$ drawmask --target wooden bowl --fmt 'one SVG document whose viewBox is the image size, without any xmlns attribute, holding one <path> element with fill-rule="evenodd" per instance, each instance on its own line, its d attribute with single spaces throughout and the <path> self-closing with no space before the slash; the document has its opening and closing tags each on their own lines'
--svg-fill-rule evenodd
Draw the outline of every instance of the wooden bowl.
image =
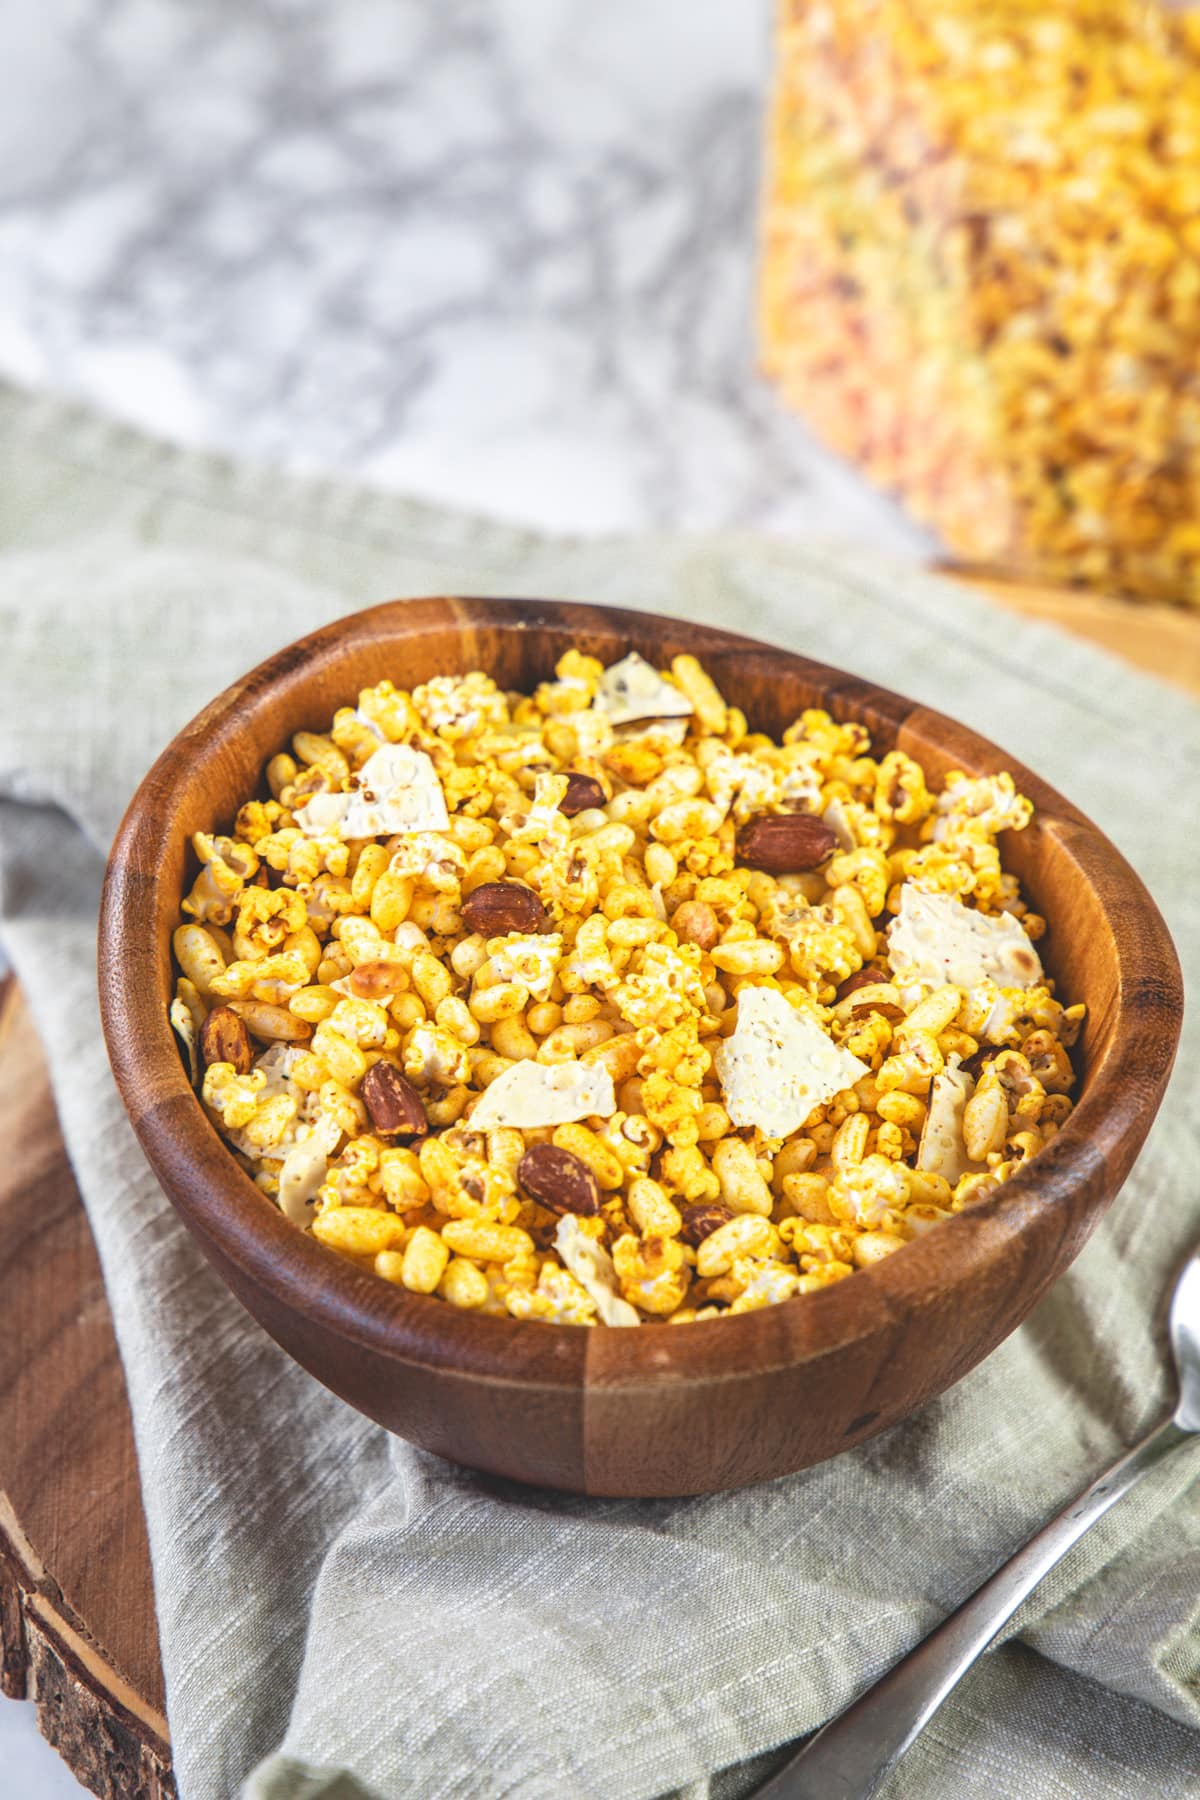
<svg viewBox="0 0 1200 1800">
<path fill-rule="evenodd" d="M 271 1335 L 326 1386 L 390 1430 L 461 1463 L 523 1481 L 598 1495 L 671 1496 L 727 1488 L 775 1477 L 832 1456 L 898 1421 L 967 1372 L 1017 1325 L 1074 1257 L 1126 1176 L 1160 1102 L 1176 1048 L 1183 1004 L 1178 963 L 1162 919 L 1137 876 L 1103 835 L 1070 804 L 1005 753 L 949 719 L 831 668 L 734 635 L 652 615 L 556 602 L 426 599 L 381 605 L 323 629 L 272 657 L 211 703 L 160 756 L 131 802 L 109 860 L 100 924 L 101 1003 L 107 1044 L 125 1107 L 164 1189 L 224 1280 Z M 485 669 L 504 687 L 530 691 L 570 646 L 612 662 L 634 648 L 659 667 L 677 652 L 695 652 L 755 727 L 777 734 L 808 705 L 866 724 L 880 753 L 896 745 L 919 759 L 935 782 L 953 768 L 980 775 L 1008 768 L 1037 807 L 1032 827 L 1005 840 L 1004 856 L 1050 923 L 1045 959 L 1064 994 L 1087 1002 L 1078 1105 L 1056 1139 L 993 1197 L 842 1283 L 759 1312 L 675 1328 L 587 1329 L 466 1314 L 360 1271 L 293 1227 L 255 1187 L 212 1128 L 189 1084 L 166 1013 L 174 987 L 169 940 L 195 866 L 188 840 L 196 829 L 226 828 L 242 798 L 259 790 L 264 762 L 300 728 L 325 729 L 334 710 L 386 675 L 408 688 L 439 673 Z"/>
</svg>

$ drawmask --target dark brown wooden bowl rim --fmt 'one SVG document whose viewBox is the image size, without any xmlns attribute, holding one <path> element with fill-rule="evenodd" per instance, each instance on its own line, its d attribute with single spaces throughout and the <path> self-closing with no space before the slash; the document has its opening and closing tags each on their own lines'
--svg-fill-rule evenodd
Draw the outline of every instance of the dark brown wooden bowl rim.
<svg viewBox="0 0 1200 1800">
<path fill-rule="evenodd" d="M 109 1054 L 123 1099 L 147 1157 L 186 1220 L 252 1283 L 377 1357 L 546 1388 L 586 1383 L 612 1386 L 727 1381 L 799 1364 L 866 1337 L 902 1331 L 916 1312 L 938 1303 L 961 1273 L 993 1274 L 999 1283 L 1030 1222 L 1057 1208 L 1065 1221 L 1103 1206 L 1105 1165 L 1124 1162 L 1148 1129 L 1146 1091 L 1158 1097 L 1171 1067 L 1183 1013 L 1179 965 L 1164 922 L 1139 878 L 1098 827 L 1015 758 L 948 718 L 843 672 L 734 634 L 658 615 L 553 601 L 435 598 L 391 601 L 336 621 L 282 650 L 225 690 L 179 733 L 150 770 L 128 807 L 110 856 L 99 919 L 100 1004 Z M 295 1229 L 256 1188 L 225 1148 L 188 1083 L 163 1000 L 167 950 L 143 928 L 173 822 L 154 797 L 182 759 L 215 757 L 238 736 L 247 708 L 284 686 L 303 686 L 317 665 L 336 660 L 351 640 L 374 638 L 402 620 L 409 633 L 452 627 L 461 640 L 460 668 L 472 667 L 475 632 L 568 628 L 581 642 L 597 630 L 653 649 L 660 635 L 768 678 L 780 660 L 824 690 L 828 710 L 896 734 L 915 721 L 953 743 L 966 768 L 1009 769 L 1041 815 L 1041 827 L 1065 839 L 1088 880 L 1103 889 L 1118 960 L 1119 999 L 1111 1047 L 1060 1133 L 994 1196 L 848 1280 L 769 1309 L 684 1327 L 586 1330 L 463 1313 L 434 1298 L 411 1294 L 353 1266 Z"/>
</svg>

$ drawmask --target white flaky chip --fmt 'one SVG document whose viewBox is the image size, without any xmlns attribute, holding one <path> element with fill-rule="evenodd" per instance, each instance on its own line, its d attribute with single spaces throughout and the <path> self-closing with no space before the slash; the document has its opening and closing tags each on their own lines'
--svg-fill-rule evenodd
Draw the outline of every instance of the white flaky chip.
<svg viewBox="0 0 1200 1800">
<path fill-rule="evenodd" d="M 755 1126 L 768 1136 L 782 1139 L 800 1128 L 817 1106 L 870 1073 L 866 1065 L 832 1042 L 812 1015 L 795 1011 L 778 989 L 749 985 L 738 992 L 736 1031 L 715 1052 L 714 1063 L 731 1120 L 738 1127 Z"/>
<path fill-rule="evenodd" d="M 383 744 L 367 761 L 354 778 L 356 786 L 346 793 L 316 793 L 295 814 L 303 834 L 310 837 L 333 837 L 343 840 L 447 830 L 449 821 L 445 797 L 429 755 L 407 744 Z"/>
<path fill-rule="evenodd" d="M 312 1203 L 327 1173 L 328 1161 L 341 1135 L 341 1126 L 329 1115 L 322 1115 L 303 1138 L 289 1149 L 279 1171 L 277 1203 L 280 1209 L 294 1224 L 307 1225 L 312 1221 Z"/>
<path fill-rule="evenodd" d="M 169 1022 L 182 1043 L 186 1052 L 191 1084 L 194 1088 L 198 1084 L 200 1073 L 195 1022 L 190 1011 L 184 1001 L 177 997 L 171 1004 L 169 1010 Z"/>
<path fill-rule="evenodd" d="M 942 1176 L 953 1187 L 963 1174 L 985 1166 L 971 1162 L 966 1150 L 963 1127 L 964 1109 L 975 1085 L 969 1074 L 957 1068 L 948 1068 L 933 1079 L 916 1161 L 917 1169 Z"/>
<path fill-rule="evenodd" d="M 839 849 L 844 852 L 852 852 L 856 847 L 856 841 L 842 800 L 835 796 L 826 807 L 822 815 L 823 821 L 834 833 L 837 839 Z"/>
<path fill-rule="evenodd" d="M 617 1278 L 614 1265 L 607 1251 L 581 1229 L 579 1221 L 570 1214 L 559 1218 L 554 1243 L 563 1264 L 592 1298 L 602 1323 L 612 1326 L 637 1326 L 642 1322 L 636 1309 L 615 1292 Z"/>
<path fill-rule="evenodd" d="M 604 1066 L 573 1062 L 548 1066 L 524 1059 L 503 1072 L 486 1088 L 470 1117 L 471 1130 L 481 1130 L 502 1127 L 529 1129 L 575 1122 L 594 1116 L 609 1117 L 617 1110 L 612 1077 Z"/>
<path fill-rule="evenodd" d="M 908 883 L 901 890 L 900 910 L 888 930 L 888 955 L 897 986 L 928 991 L 949 984 L 967 989 L 990 977 L 1001 988 L 1030 988 L 1044 978 L 1037 952 L 1017 918 L 1007 912 L 992 916 L 978 912 L 951 895 L 923 892 Z"/>
<path fill-rule="evenodd" d="M 645 720 L 689 717 L 693 710 L 691 703 L 675 684 L 665 679 L 635 651 L 605 670 L 598 685 L 593 705 L 607 716 L 611 725 L 617 726 Z"/>
<path fill-rule="evenodd" d="M 281 1093 L 286 1093 L 298 1098 L 299 1092 L 291 1078 L 293 1070 L 304 1053 L 302 1049 L 294 1045 L 278 1042 L 273 1044 L 256 1059 L 254 1067 L 266 1077 L 266 1084 L 262 1091 L 263 1097 L 268 1098 Z"/>
<path fill-rule="evenodd" d="M 690 720 L 683 717 L 670 717 L 645 721 L 620 728 L 614 734 L 617 742 L 624 744 L 634 743 L 643 744 L 658 750 L 672 746 L 682 746 L 688 735 Z"/>
</svg>

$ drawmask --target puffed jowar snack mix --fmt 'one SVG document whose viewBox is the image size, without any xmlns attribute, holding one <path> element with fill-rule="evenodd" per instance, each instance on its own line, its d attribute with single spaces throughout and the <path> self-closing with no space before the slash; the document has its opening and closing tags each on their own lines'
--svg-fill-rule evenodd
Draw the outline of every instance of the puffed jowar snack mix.
<svg viewBox="0 0 1200 1800">
<path fill-rule="evenodd" d="M 1034 946 L 1046 929 L 1001 864 L 996 834 L 1026 827 L 1032 810 L 1008 776 L 949 775 L 940 794 L 906 753 L 873 757 L 866 729 L 807 710 L 776 741 L 753 731 L 691 655 L 660 672 L 633 653 L 611 667 L 571 650 L 532 696 L 502 692 L 485 672 L 441 676 L 404 693 L 385 679 L 336 714 L 327 734 L 303 731 L 266 766 L 265 798 L 248 798 L 228 835 L 195 835 L 200 868 L 173 939 L 180 975 L 171 1013 L 209 1116 L 263 1192 L 320 1242 L 387 1280 L 466 1309 L 567 1324 L 681 1323 L 760 1308 L 847 1277 L 991 1192 L 1056 1133 L 1072 1107 L 1070 1054 L 1085 1009 L 1058 1002 Z"/>
<path fill-rule="evenodd" d="M 1085 583 L 1129 596 L 1200 602 L 1200 11 L 1155 0 L 926 0 L 781 0 L 763 240 L 760 329 L 764 367 L 827 443 L 900 498 L 961 559 L 1065 583 Z"/>
</svg>

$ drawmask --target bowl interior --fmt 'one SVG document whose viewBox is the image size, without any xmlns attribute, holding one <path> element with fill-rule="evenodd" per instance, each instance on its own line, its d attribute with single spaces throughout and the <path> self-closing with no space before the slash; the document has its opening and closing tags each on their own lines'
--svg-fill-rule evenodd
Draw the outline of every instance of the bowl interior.
<svg viewBox="0 0 1200 1800">
<path fill-rule="evenodd" d="M 611 662 L 633 650 L 662 665 L 679 652 L 699 653 L 728 700 L 744 710 L 752 728 L 778 737 L 804 707 L 825 707 L 838 719 L 855 719 L 869 726 L 876 755 L 898 747 L 920 760 L 935 787 L 955 768 L 977 775 L 1010 770 L 1037 807 L 1031 827 L 1001 839 L 1005 865 L 1019 876 L 1026 896 L 1051 926 L 1039 950 L 1063 997 L 1088 1001 L 1088 1017 L 1073 1056 L 1085 1092 L 1088 1072 L 1111 1044 L 1117 1016 L 1118 961 L 1115 938 L 1102 894 L 1081 868 L 1070 830 L 1082 817 L 1014 758 L 939 715 L 822 666 L 674 621 L 619 614 L 620 624 L 550 619 L 529 603 L 530 617 L 517 605 L 512 617 L 446 634 L 444 623 L 432 618 L 425 630 L 409 615 L 398 632 L 346 636 L 309 658 L 284 652 L 247 684 L 243 700 L 229 712 L 216 702 L 187 734 L 201 741 L 214 728 L 202 780 L 187 781 L 178 792 L 174 832 L 161 842 L 162 891 L 178 904 L 198 870 L 189 839 L 195 831 L 227 830 L 242 800 L 265 792 L 264 765 L 299 730 L 325 731 L 337 706 L 356 703 L 359 690 L 387 676 L 408 689 L 437 675 L 481 668 L 506 689 L 531 692 L 570 647 Z M 164 1006 L 174 991 L 168 932 L 160 933 L 159 980 Z"/>
</svg>

